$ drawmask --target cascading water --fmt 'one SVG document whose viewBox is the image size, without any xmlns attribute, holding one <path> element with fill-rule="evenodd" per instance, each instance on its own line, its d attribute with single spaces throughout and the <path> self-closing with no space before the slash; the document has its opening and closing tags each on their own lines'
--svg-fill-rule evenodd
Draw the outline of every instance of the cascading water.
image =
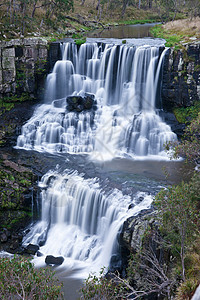
<svg viewBox="0 0 200 300">
<path fill-rule="evenodd" d="M 93 158 L 100 159 L 108 159 L 128 153 L 132 156 L 148 157 L 162 155 L 166 156 L 163 150 L 164 143 L 176 139 L 176 135 L 171 130 L 169 126 L 163 122 L 156 110 L 156 101 L 160 98 L 161 70 L 162 62 L 165 52 L 159 45 L 150 46 L 146 45 L 136 46 L 91 42 L 82 45 L 78 48 L 74 43 L 61 44 L 62 60 L 56 62 L 52 73 L 48 75 L 45 98 L 47 104 L 41 106 L 36 110 L 34 115 L 22 129 L 22 133 L 17 139 L 17 148 L 33 149 L 43 151 L 78 153 L 91 153 Z M 95 108 L 77 111 L 69 111 L 66 101 L 67 96 L 82 96 L 89 95 L 95 98 Z"/>
<path fill-rule="evenodd" d="M 67 268 L 81 268 L 84 275 L 92 271 L 99 271 L 102 266 L 108 267 L 111 257 L 118 255 L 118 244 L 116 238 L 120 228 L 128 216 L 137 215 L 141 210 L 146 209 L 151 205 L 152 200 L 152 196 L 144 192 L 136 192 L 134 196 L 124 195 L 119 189 L 113 189 L 108 192 L 102 189 L 97 178 L 91 179 L 86 179 L 76 171 L 72 172 L 66 170 L 65 172 L 51 171 L 44 175 L 39 185 L 41 189 L 42 209 L 42 216 L 40 221 L 34 225 L 24 239 L 24 244 L 31 243 L 41 245 L 40 250 L 45 255 L 51 254 L 57 256 L 62 255 L 65 259 L 65 264 Z M 37 259 L 44 262 L 45 256 Z"/>
<path fill-rule="evenodd" d="M 166 156 L 163 150 L 163 143 L 177 138 L 168 125 L 163 122 L 156 107 L 160 99 L 161 72 L 162 62 L 165 52 L 163 42 L 143 39 L 138 41 L 135 46 L 118 43 L 89 42 L 78 47 L 73 43 L 61 44 L 62 60 L 56 62 L 52 72 L 47 78 L 45 97 L 45 103 L 37 108 L 33 116 L 22 128 L 22 132 L 17 141 L 17 148 L 37 150 L 41 152 L 49 151 L 54 153 L 61 152 L 74 154 L 89 153 L 91 158 L 99 160 L 126 155 L 143 158 L 151 157 Z M 59 172 L 55 170 L 44 175 L 40 183 L 41 190 L 42 212 L 41 220 L 31 227 L 29 232 L 24 239 L 24 244 L 32 243 L 40 245 L 40 251 L 46 255 L 63 256 L 65 269 L 73 271 L 78 270 L 78 277 L 86 278 L 90 271 L 99 271 L 102 266 L 108 267 L 112 257 L 117 257 L 119 253 L 117 236 L 125 220 L 130 216 L 137 215 L 141 210 L 146 209 L 151 205 L 152 197 L 148 192 L 152 189 L 148 186 L 147 191 L 141 191 L 137 181 L 130 186 L 128 193 L 124 193 L 118 186 L 105 189 L 99 179 L 87 179 L 76 171 Z M 74 99 L 86 100 L 88 96 L 92 103 L 90 108 L 79 103 L 76 110 L 72 109 Z M 36 262 L 43 263 L 45 256 L 36 258 Z M 122 182 L 121 186 L 126 183 L 123 178 Z M 130 190 L 136 190 L 131 195 Z"/>
</svg>

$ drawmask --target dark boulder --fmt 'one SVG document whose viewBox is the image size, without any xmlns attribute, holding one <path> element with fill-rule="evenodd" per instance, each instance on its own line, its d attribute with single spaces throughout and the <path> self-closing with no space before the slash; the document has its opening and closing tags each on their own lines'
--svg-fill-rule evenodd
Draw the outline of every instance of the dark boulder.
<svg viewBox="0 0 200 300">
<path fill-rule="evenodd" d="M 128 209 L 132 209 L 135 205 L 132 203 L 128 206 Z"/>
<path fill-rule="evenodd" d="M 45 263 L 48 265 L 60 265 L 64 262 L 64 258 L 62 256 L 56 257 L 55 257 L 51 255 L 47 255 L 45 259 Z"/>
<path fill-rule="evenodd" d="M 41 252 L 39 251 L 38 251 L 37 252 L 37 257 L 41 257 L 45 255 Z"/>
<path fill-rule="evenodd" d="M 35 255 L 38 250 L 39 250 L 39 246 L 38 245 L 30 244 L 25 248 L 25 252 L 32 255 Z"/>
<path fill-rule="evenodd" d="M 43 240 L 39 242 L 39 246 L 42 247 L 40 246 L 44 246 L 45 242 L 45 240 Z"/>
<path fill-rule="evenodd" d="M 84 98 L 83 99 L 83 105 L 85 109 L 89 109 L 89 111 L 92 107 L 94 103 L 94 98 L 95 98 L 93 94 L 86 93 Z"/>
<path fill-rule="evenodd" d="M 67 106 L 67 110 L 70 111 L 81 112 L 85 110 L 90 110 L 94 108 L 94 109 L 96 108 L 94 104 L 96 104 L 95 100 L 95 96 L 94 95 L 89 93 L 85 93 L 84 96 L 69 96 L 66 98 Z"/>
</svg>

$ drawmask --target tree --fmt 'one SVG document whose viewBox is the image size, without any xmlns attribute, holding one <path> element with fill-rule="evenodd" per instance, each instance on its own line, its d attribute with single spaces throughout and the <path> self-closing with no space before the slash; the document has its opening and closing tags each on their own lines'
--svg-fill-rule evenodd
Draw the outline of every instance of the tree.
<svg viewBox="0 0 200 300">
<path fill-rule="evenodd" d="M 22 257 L 15 257 L 11 259 L 9 258 L 0 258 L 0 299 L 33 299 L 37 300 L 52 299 L 52 300 L 59 299 L 64 299 L 63 294 L 61 291 L 62 284 L 54 276 L 54 274 L 50 268 L 35 269 L 33 265 L 30 260 Z"/>
<path fill-rule="evenodd" d="M 185 183 L 183 182 L 179 185 L 170 187 L 166 189 L 161 190 L 156 197 L 155 201 L 155 205 L 158 210 L 158 218 L 165 235 L 166 235 L 168 241 L 170 242 L 172 250 L 174 251 L 174 255 L 179 254 L 181 260 L 182 274 L 182 278 L 185 282 L 185 254 L 188 244 L 193 240 L 195 236 L 199 231 L 199 207 L 198 209 L 200 193 L 198 187 L 200 178 L 200 174 L 197 172 L 189 183 Z"/>
<path fill-rule="evenodd" d="M 170 147 L 172 147 L 174 151 L 173 157 L 175 158 L 180 157 L 184 157 L 186 158 L 188 162 L 192 162 L 197 164 L 199 163 L 200 153 L 200 113 L 199 113 L 196 118 L 192 120 L 192 121 L 186 128 L 184 132 L 183 139 L 181 143 L 170 143 L 165 146 L 168 151 Z"/>
</svg>

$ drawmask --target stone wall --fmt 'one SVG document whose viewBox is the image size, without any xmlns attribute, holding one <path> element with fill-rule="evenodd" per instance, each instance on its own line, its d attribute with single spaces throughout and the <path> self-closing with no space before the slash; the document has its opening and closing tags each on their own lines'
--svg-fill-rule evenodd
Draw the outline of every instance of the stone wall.
<svg viewBox="0 0 200 300">
<path fill-rule="evenodd" d="M 180 106 L 186 107 L 192 105 L 195 101 L 200 100 L 200 42 L 196 42 L 184 45 L 182 49 L 178 50 L 171 48 L 166 53 L 164 61 L 163 74 L 162 94 L 163 108 L 169 111 L 175 106 L 182 107 Z"/>
<path fill-rule="evenodd" d="M 24 93 L 28 93 L 32 97 L 37 97 L 41 93 L 41 89 L 44 87 L 44 83 L 45 75 L 48 71 L 48 47 L 46 39 L 36 38 L 27 38 L 25 39 L 16 39 L 8 41 L 1 41 L 0 44 L 0 97 L 10 96 L 17 95 L 21 95 Z"/>
</svg>

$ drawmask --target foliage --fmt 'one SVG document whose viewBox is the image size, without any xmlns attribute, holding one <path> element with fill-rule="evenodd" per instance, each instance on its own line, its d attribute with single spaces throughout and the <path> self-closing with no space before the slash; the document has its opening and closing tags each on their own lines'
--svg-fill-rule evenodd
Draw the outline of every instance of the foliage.
<svg viewBox="0 0 200 300">
<path fill-rule="evenodd" d="M 181 284 L 178 288 L 176 296 L 176 300 L 186 300 L 191 299 L 195 291 L 199 284 L 198 280 L 194 278 L 190 278 L 185 281 L 186 282 L 181 283 Z"/>
<path fill-rule="evenodd" d="M 125 282 L 121 281 L 119 277 L 113 274 L 111 278 L 106 278 L 104 271 L 104 267 L 100 272 L 99 276 L 93 275 L 90 274 L 88 278 L 85 280 L 85 284 L 81 291 L 82 295 L 81 299 L 87 300 L 92 299 L 102 299 L 107 300 L 128 299 L 124 296 L 128 293 L 127 292 L 128 287 L 126 286 Z"/>
<path fill-rule="evenodd" d="M 187 123 L 194 119 L 198 117 L 198 114 L 200 110 L 200 101 L 198 101 L 193 105 L 189 107 L 183 108 L 185 107 L 177 108 L 179 107 L 174 108 L 173 112 L 174 112 L 176 118 L 179 123 Z"/>
<path fill-rule="evenodd" d="M 196 173 L 188 184 L 183 182 L 179 185 L 170 187 L 166 189 L 161 190 L 156 197 L 154 203 L 158 210 L 158 218 L 160 222 L 162 231 L 166 237 L 166 239 L 170 242 L 170 246 L 173 252 L 174 256 L 179 255 L 181 259 L 182 275 L 183 280 L 185 280 L 185 253 L 188 246 L 192 241 L 195 237 L 199 230 L 199 203 L 200 195 L 198 187 L 200 179 L 200 174 Z"/>
<path fill-rule="evenodd" d="M 0 100 L 0 115 L 1 115 L 7 111 L 9 111 L 14 108 L 16 103 L 18 103 L 28 101 L 30 100 L 30 96 L 29 94 L 24 92 L 20 96 L 15 94 L 15 95 L 8 97 L 4 97 L 1 99 Z"/>
<path fill-rule="evenodd" d="M 177 294 L 176 299 L 178 300 L 187 299 L 191 299 L 194 293 L 194 292 L 199 284 L 200 280 L 200 238 L 198 237 L 197 237 L 192 244 L 192 245 L 188 250 L 186 254 L 185 260 L 186 274 L 186 281 L 180 284 L 180 285 L 177 290 Z"/>
<path fill-rule="evenodd" d="M 86 38 L 82 37 L 84 38 L 76 39 L 75 40 L 76 45 L 80 46 L 81 45 L 85 43 L 86 42 Z"/>
<path fill-rule="evenodd" d="M 183 139 L 181 143 L 175 143 L 166 145 L 168 150 L 170 146 L 172 146 L 174 150 L 174 154 L 173 155 L 175 158 L 180 156 L 182 157 L 186 157 L 187 161 L 191 162 L 195 162 L 198 163 L 200 155 L 200 112 L 198 115 L 185 129 Z"/>
<path fill-rule="evenodd" d="M 150 29 L 150 31 L 153 35 L 153 36 L 158 38 L 162 38 L 166 40 L 166 46 L 168 47 L 172 47 L 178 44 L 183 39 L 183 35 L 178 35 L 180 34 L 173 35 L 169 32 L 168 32 L 163 28 L 161 24 L 158 24 Z"/>
<path fill-rule="evenodd" d="M 68 11 L 73 10 L 73 0 L 53 0 L 55 1 L 47 0 L 33 0 L 35 1 L 27 0 L 16 0 L 14 1 L 6 0 L 1 4 L 2 14 L 2 18 L 4 22 L 4 31 L 6 35 L 12 35 L 16 36 L 15 30 L 17 31 L 17 35 L 25 35 L 29 31 L 31 31 L 37 28 L 37 25 L 41 26 L 43 23 L 47 25 L 50 24 L 51 27 L 56 26 L 57 19 L 62 20 L 64 14 Z M 38 20 L 38 16 L 40 19 L 40 24 L 37 24 Z M 41 19 L 40 15 L 46 16 Z M 9 28 L 12 28 L 10 33 Z M 39 12 L 37 16 L 37 11 Z"/>
<path fill-rule="evenodd" d="M 25 259 L 21 257 L 14 257 L 13 259 L 5 258 L 0 258 L 0 298 L 5 300 L 10 299 L 36 299 L 40 300 L 47 299 L 63 299 L 63 296 L 61 292 L 61 286 L 62 286 L 54 276 L 54 274 L 50 268 L 39 269 L 35 269 L 33 265 L 30 260 Z"/>
</svg>

